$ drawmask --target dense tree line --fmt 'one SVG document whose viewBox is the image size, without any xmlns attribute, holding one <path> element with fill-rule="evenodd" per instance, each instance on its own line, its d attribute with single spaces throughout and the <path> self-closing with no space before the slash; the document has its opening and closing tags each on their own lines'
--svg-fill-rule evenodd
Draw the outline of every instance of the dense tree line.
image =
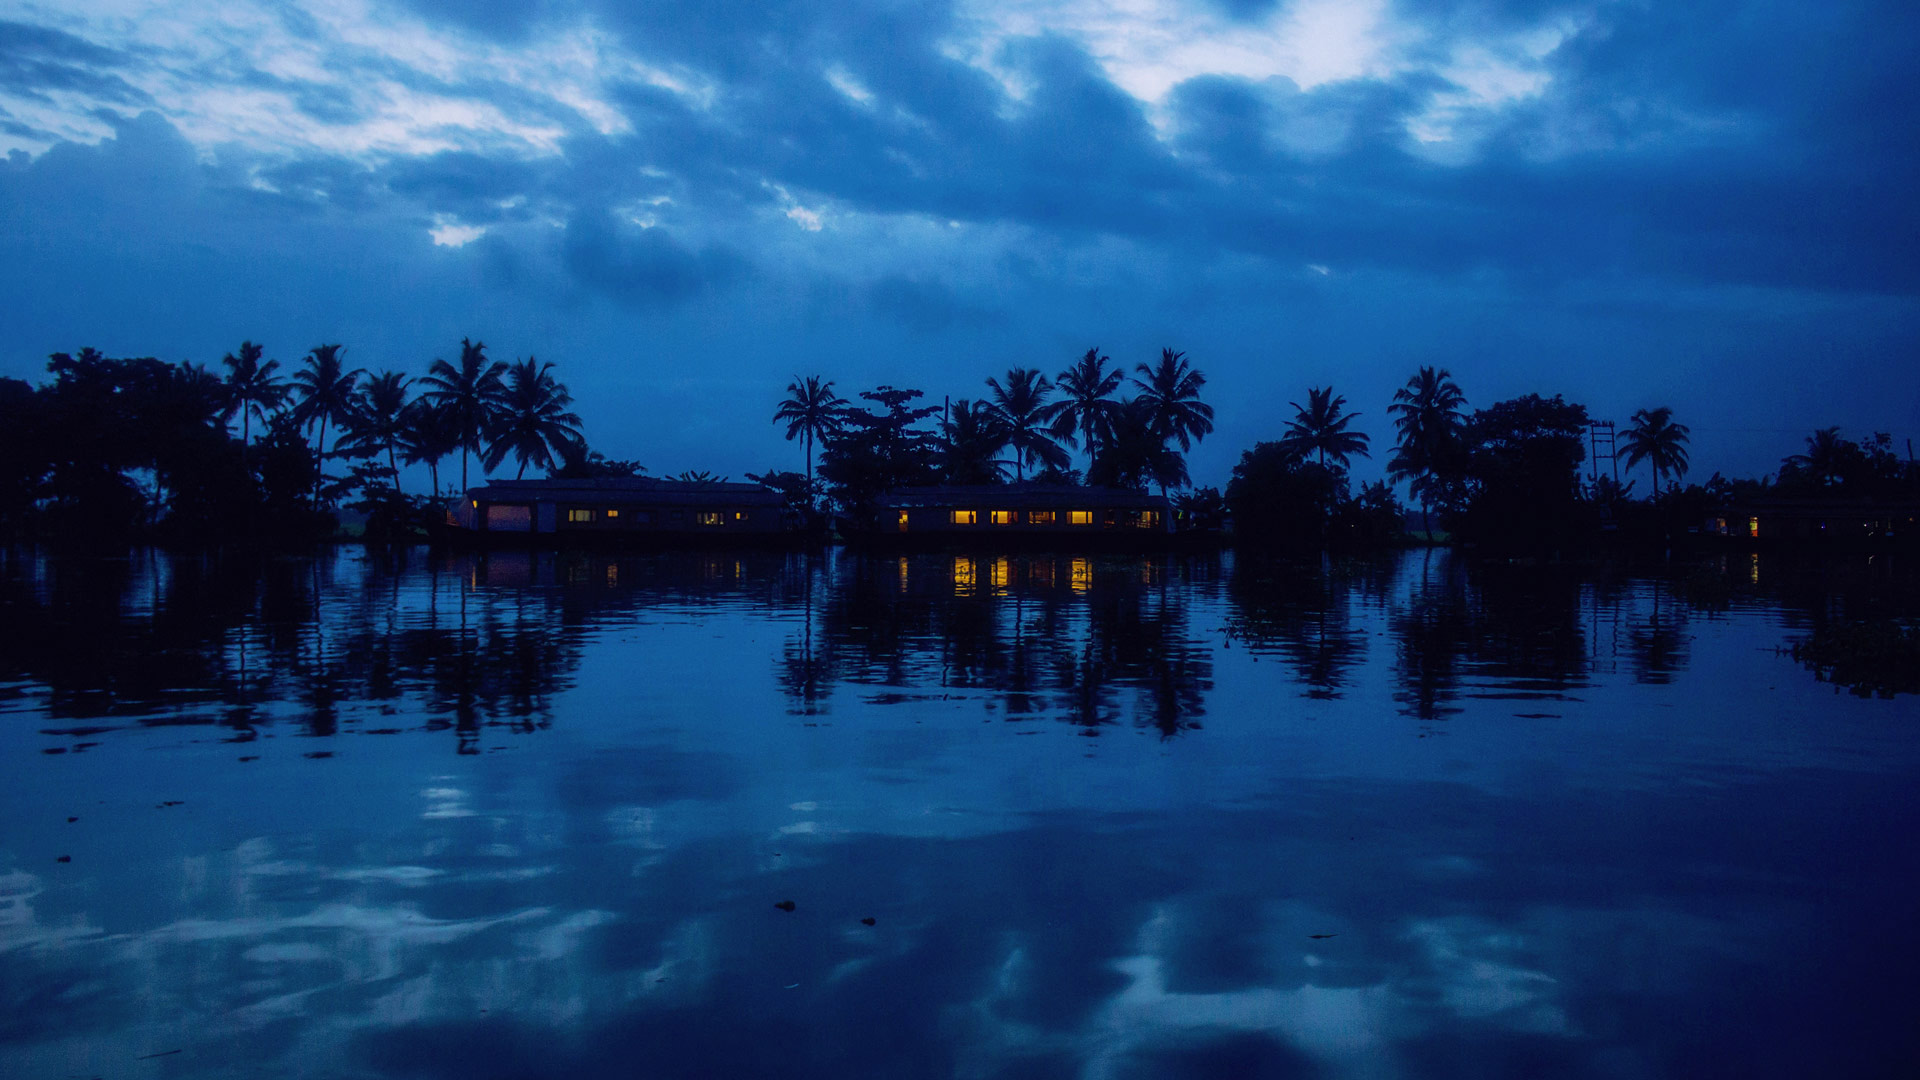
<svg viewBox="0 0 1920 1080">
<path fill-rule="evenodd" d="M 489 472 L 512 462 L 519 476 L 528 470 L 633 471 L 631 463 L 609 463 L 588 452 L 566 387 L 535 357 L 511 363 L 488 359 L 483 343 L 463 339 L 458 363 L 435 359 L 420 378 L 349 367 L 344 347 L 333 343 L 314 346 L 289 376 L 251 340 L 223 358 L 224 375 L 198 364 L 109 358 L 90 348 L 49 358 L 49 380 L 38 386 L 0 378 L 0 526 L 9 536 L 112 543 L 143 539 L 190 543 L 295 542 L 328 536 L 342 505 L 365 514 L 370 537 L 405 536 L 438 517 L 447 503 L 438 468 L 448 457 L 459 456 L 463 489 L 474 457 Z M 432 490 L 404 492 L 402 466 L 426 465 Z"/>
</svg>

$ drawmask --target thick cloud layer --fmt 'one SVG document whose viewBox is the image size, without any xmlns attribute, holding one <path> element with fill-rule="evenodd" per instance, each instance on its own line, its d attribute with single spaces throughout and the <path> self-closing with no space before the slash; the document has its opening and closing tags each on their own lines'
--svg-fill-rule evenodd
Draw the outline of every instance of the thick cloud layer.
<svg viewBox="0 0 1920 1080">
<path fill-rule="evenodd" d="M 1920 14 L 1896 4 L 1450 2 L 1100 5 L 1071 0 L 941 5 L 349 2 L 299 9 L 243 1 L 191 16 L 142 0 L 24 8 L 0 33 L 0 287 L 13 300 L 0 342 L 0 373 L 33 377 L 50 351 L 80 347 L 210 361 L 250 336 L 289 362 L 318 340 L 345 340 L 359 364 L 418 371 L 466 335 L 559 362 L 600 446 L 663 471 L 759 469 L 794 457 L 764 421 L 788 376 L 819 370 L 848 391 L 882 381 L 973 397 L 985 376 L 1017 363 L 1057 369 L 1093 343 L 1129 363 L 1182 347 L 1211 375 L 1221 429 L 1194 457 L 1196 479 L 1219 483 L 1240 448 L 1276 433 L 1309 384 L 1335 383 L 1382 441 L 1387 396 L 1421 362 L 1449 366 L 1477 404 L 1524 391 L 1563 392 L 1614 418 L 1664 402 L 1695 428 L 1695 471 L 1765 471 L 1817 425 L 1912 433 L 1919 425 L 1919 140 L 1907 120 L 1920 104 Z"/>
</svg>

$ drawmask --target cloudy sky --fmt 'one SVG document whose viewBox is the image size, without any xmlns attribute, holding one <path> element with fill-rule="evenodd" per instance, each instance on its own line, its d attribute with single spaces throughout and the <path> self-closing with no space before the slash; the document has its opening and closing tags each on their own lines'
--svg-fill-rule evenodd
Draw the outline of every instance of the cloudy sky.
<svg viewBox="0 0 1920 1080">
<path fill-rule="evenodd" d="M 1608 0 L 780 0 L 733 4 L 578 0 L 0 1 L 0 374 L 38 379 L 48 352 L 81 348 L 211 363 L 249 337 L 290 367 L 314 343 L 340 340 L 356 365 L 419 372 L 471 334 L 503 360 L 536 353 L 573 386 L 596 447 L 665 472 L 799 466 L 767 419 L 790 375 L 824 373 L 845 393 L 887 382 L 960 398 L 1014 364 L 1056 371 L 1093 344 L 1130 366 L 1174 346 L 1207 371 L 1220 427 L 1193 458 L 1197 481 L 1221 483 L 1241 449 L 1277 434 L 1308 386 L 1333 383 L 1383 441 L 1390 391 L 1421 363 L 1450 367 L 1476 406 L 1530 391 L 1564 394 L 1608 418 L 1667 403 L 1694 429 L 1695 474 L 1765 472 L 1817 425 L 1920 437 L 1920 8 L 1909 3 Z"/>
</svg>

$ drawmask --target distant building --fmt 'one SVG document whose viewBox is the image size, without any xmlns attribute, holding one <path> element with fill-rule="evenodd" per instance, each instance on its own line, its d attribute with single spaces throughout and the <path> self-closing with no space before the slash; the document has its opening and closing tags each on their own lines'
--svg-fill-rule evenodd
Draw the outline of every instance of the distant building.
<svg viewBox="0 0 1920 1080">
<path fill-rule="evenodd" d="M 1899 543 L 1908 546 L 1920 541 L 1920 502 L 1837 497 L 1765 496 L 1739 501 L 1714 514 L 1705 524 L 1706 533 L 1731 539 L 1780 544 L 1834 544 L 1849 545 Z"/>
<path fill-rule="evenodd" d="M 711 538 L 779 535 L 789 530 L 781 495 L 754 483 L 694 482 L 632 477 L 568 480 L 496 480 L 471 489 L 451 513 L 453 526 L 479 536 L 551 536 L 556 538 L 671 537 Z"/>
<path fill-rule="evenodd" d="M 879 498 L 877 527 L 881 533 L 954 538 L 1033 535 L 1080 536 L 1103 534 L 1112 536 L 1164 534 L 1170 528 L 1170 507 L 1166 497 L 1133 491 L 1032 483 L 902 488 Z"/>
</svg>

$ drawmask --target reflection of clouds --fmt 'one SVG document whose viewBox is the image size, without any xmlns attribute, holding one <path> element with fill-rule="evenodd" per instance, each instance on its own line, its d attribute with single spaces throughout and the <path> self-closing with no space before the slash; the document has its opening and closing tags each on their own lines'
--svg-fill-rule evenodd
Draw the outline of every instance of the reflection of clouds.
<svg viewBox="0 0 1920 1080">
<path fill-rule="evenodd" d="M 31 900 L 43 891 L 39 876 L 22 871 L 13 871 L 0 876 L 0 953 L 21 949 L 57 948 L 100 937 L 101 930 L 82 921 L 74 921 L 58 927 L 41 924 Z"/>
<path fill-rule="evenodd" d="M 1527 940 L 1515 932 L 1502 930 L 1482 920 L 1460 917 L 1416 922 L 1408 932 L 1409 939 L 1419 944 L 1431 969 L 1431 984 L 1441 1004 L 1458 1018 L 1476 1020 L 1499 1018 L 1508 1029 L 1540 1034 L 1572 1034 L 1564 1008 L 1557 1002 L 1558 983 L 1546 974 L 1519 966 L 1518 960 L 1526 952 Z"/>
</svg>

